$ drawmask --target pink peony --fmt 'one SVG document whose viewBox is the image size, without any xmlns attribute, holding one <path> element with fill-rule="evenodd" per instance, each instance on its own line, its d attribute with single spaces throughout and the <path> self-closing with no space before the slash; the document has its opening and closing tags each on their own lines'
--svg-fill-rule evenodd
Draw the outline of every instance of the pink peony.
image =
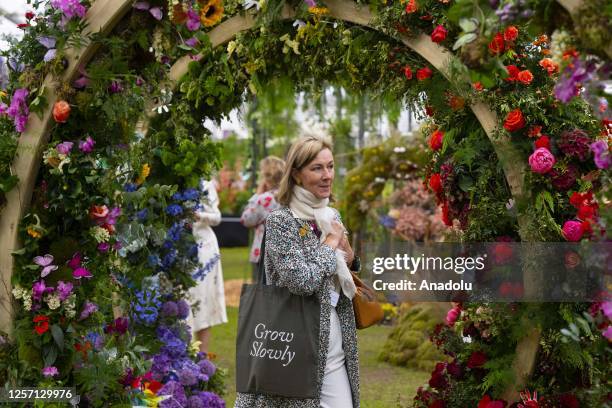
<svg viewBox="0 0 612 408">
<path fill-rule="evenodd" d="M 446 317 L 446 321 L 447 325 L 451 326 L 455 326 L 454 325 L 460 315 L 461 311 L 462 310 L 458 307 L 454 307 L 448 311 Z"/>
<path fill-rule="evenodd" d="M 563 229 L 563 235 L 566 240 L 572 242 L 576 242 L 581 239 L 584 232 L 581 222 L 577 221 L 566 221 L 563 226 L 562 231 Z"/>
<path fill-rule="evenodd" d="M 555 158 L 549 150 L 543 147 L 542 147 L 535 150 L 528 160 L 530 166 L 533 171 L 540 174 L 544 174 L 551 170 L 555 163 Z"/>
</svg>

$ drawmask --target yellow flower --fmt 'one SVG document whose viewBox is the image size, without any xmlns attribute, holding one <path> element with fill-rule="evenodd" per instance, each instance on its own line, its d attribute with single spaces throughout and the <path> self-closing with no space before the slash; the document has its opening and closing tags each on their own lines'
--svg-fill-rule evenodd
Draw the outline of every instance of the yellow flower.
<svg viewBox="0 0 612 408">
<path fill-rule="evenodd" d="M 302 226 L 299 231 L 299 233 L 300 237 L 301 237 L 305 236 L 308 232 L 308 228 L 306 226 Z"/>
<path fill-rule="evenodd" d="M 309 7 L 308 11 L 312 14 L 319 16 L 330 13 L 329 12 L 329 9 L 325 7 Z"/>
<path fill-rule="evenodd" d="M 219 22 L 223 16 L 224 8 L 221 0 L 214 0 L 204 1 L 202 0 L 198 2 L 200 5 L 200 20 L 203 25 L 207 27 L 213 26 Z"/>
<path fill-rule="evenodd" d="M 31 226 L 27 228 L 27 233 L 32 237 L 36 239 L 41 238 L 42 236 L 42 234 L 32 227 Z"/>
<path fill-rule="evenodd" d="M 139 185 L 143 183 L 149 175 L 151 170 L 149 164 L 147 163 L 146 162 L 143 166 L 140 174 L 135 183 Z"/>
<path fill-rule="evenodd" d="M 191 350 L 194 354 L 199 352 L 200 350 L 201 341 L 197 340 L 195 341 L 193 341 L 190 346 L 190 352 Z"/>
</svg>

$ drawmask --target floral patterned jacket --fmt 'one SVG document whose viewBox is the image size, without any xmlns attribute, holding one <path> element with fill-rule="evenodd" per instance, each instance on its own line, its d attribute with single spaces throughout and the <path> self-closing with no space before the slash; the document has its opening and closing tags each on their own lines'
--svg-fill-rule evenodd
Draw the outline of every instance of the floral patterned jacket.
<svg viewBox="0 0 612 408">
<path fill-rule="evenodd" d="M 333 288 L 332 274 L 336 267 L 336 258 L 334 250 L 326 245 L 321 244 L 307 221 L 294 218 L 288 207 L 282 207 L 269 215 L 266 221 L 266 242 L 264 262 L 267 282 L 282 287 L 286 287 L 293 293 L 300 295 L 308 295 L 315 293 L 321 304 L 319 344 L 319 360 L 317 387 L 320 396 L 325 369 L 329 340 L 331 307 L 330 292 Z M 359 408 L 359 368 L 355 320 L 351 300 L 341 294 L 336 308 L 340 321 L 346 366 L 351 388 L 354 408 Z M 234 408 L 320 408 L 320 399 L 301 399 L 274 397 L 266 395 L 238 393 Z"/>
<path fill-rule="evenodd" d="M 265 220 L 270 213 L 280 207 L 275 198 L 276 189 L 262 193 L 253 195 L 249 200 L 241 216 L 241 223 L 246 227 L 251 228 L 255 227 L 255 233 L 249 257 L 249 261 L 253 263 L 259 262 L 261 243 L 263 236 Z"/>
</svg>

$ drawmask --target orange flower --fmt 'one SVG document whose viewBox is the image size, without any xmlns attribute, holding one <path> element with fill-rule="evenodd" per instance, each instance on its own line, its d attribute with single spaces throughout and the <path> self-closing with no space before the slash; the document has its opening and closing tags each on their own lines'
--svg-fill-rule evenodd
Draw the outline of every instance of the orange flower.
<svg viewBox="0 0 612 408">
<path fill-rule="evenodd" d="M 520 82 L 526 85 L 528 85 L 532 82 L 533 78 L 533 77 L 532 73 L 528 70 L 523 70 L 518 73 L 517 78 Z"/>
<path fill-rule="evenodd" d="M 207 2 L 203 1 L 197 2 L 201 5 L 200 14 L 200 20 L 203 25 L 207 27 L 213 26 L 219 22 L 223 16 L 224 8 L 221 0 L 211 0 Z"/>
<path fill-rule="evenodd" d="M 416 0 L 409 0 L 407 4 L 405 9 L 407 14 L 410 14 L 416 12 L 418 8 L 418 6 L 416 2 Z"/>
<path fill-rule="evenodd" d="M 71 108 L 69 104 L 65 100 L 60 100 L 55 103 L 53 109 L 52 114 L 55 121 L 59 123 L 65 123 L 68 119 L 70 114 Z"/>
<path fill-rule="evenodd" d="M 508 26 L 504 32 L 504 40 L 507 41 L 515 41 L 518 37 L 519 31 L 517 27 L 513 26 Z"/>
<path fill-rule="evenodd" d="M 537 46 L 541 45 L 545 45 L 548 44 L 549 40 L 547 35 L 543 34 L 544 35 L 540 35 L 537 40 L 533 42 L 533 45 Z"/>
<path fill-rule="evenodd" d="M 443 144 L 444 136 L 444 132 L 440 131 L 441 130 L 437 130 L 432 133 L 432 134 L 430 138 L 429 143 L 430 148 L 434 151 L 436 151 L 442 148 Z"/>
<path fill-rule="evenodd" d="M 171 21 L 176 24 L 183 24 L 187 19 L 187 14 L 185 10 L 184 5 L 179 3 L 174 5 L 173 8 Z"/>
<path fill-rule="evenodd" d="M 458 96 L 454 95 L 450 95 L 448 99 L 448 103 L 451 108 L 453 111 L 457 111 L 463 109 L 465 105 L 465 100 L 462 98 Z"/>
<path fill-rule="evenodd" d="M 501 33 L 497 33 L 489 44 L 488 47 L 491 53 L 494 54 L 500 54 L 504 51 L 505 47 L 504 39 L 502 34 Z"/>
<path fill-rule="evenodd" d="M 546 70 L 549 76 L 559 71 L 559 65 L 549 58 L 543 58 L 539 63 L 540 66 Z"/>
<path fill-rule="evenodd" d="M 484 89 L 483 86 L 480 81 L 479 81 L 472 84 L 474 90 L 478 91 L 482 91 Z"/>
</svg>

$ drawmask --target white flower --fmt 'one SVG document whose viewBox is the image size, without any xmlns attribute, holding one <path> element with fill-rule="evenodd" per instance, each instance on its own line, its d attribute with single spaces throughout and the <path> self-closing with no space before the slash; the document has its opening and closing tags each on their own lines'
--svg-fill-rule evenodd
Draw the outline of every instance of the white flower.
<svg viewBox="0 0 612 408">
<path fill-rule="evenodd" d="M 385 179 L 381 177 L 375 177 L 374 182 L 378 183 L 382 183 L 385 182 Z"/>
<path fill-rule="evenodd" d="M 402 153 L 406 152 L 406 148 L 402 146 L 398 146 L 393 149 L 393 151 L 396 153 Z"/>
<path fill-rule="evenodd" d="M 32 306 L 32 301 L 31 297 L 28 297 L 24 298 L 24 308 L 26 311 L 30 311 Z"/>
<path fill-rule="evenodd" d="M 90 228 L 90 235 L 95 239 L 97 243 L 107 242 L 110 238 L 110 233 L 104 228 L 97 226 Z"/>
<path fill-rule="evenodd" d="M 61 304 L 59 297 L 59 295 L 55 294 L 50 294 L 45 297 L 45 301 L 48 305 L 51 310 L 54 310 L 59 308 Z"/>
<path fill-rule="evenodd" d="M 512 198 L 510 198 L 506 204 L 506 206 L 505 204 L 507 210 L 511 210 L 514 206 L 515 204 L 515 200 Z"/>
<path fill-rule="evenodd" d="M 261 5 L 259 1 L 255 0 L 245 0 L 243 4 L 244 9 L 247 10 L 251 8 L 255 7 L 258 12 L 261 8 Z"/>
<path fill-rule="evenodd" d="M 296 19 L 293 24 L 293 27 L 297 27 L 298 30 L 306 26 L 306 24 L 303 20 L 299 19 Z"/>
<path fill-rule="evenodd" d="M 13 288 L 12 293 L 15 298 L 16 299 L 20 299 L 24 297 L 25 296 L 27 291 L 23 288 L 19 286 L 15 286 L 17 287 Z"/>
</svg>

